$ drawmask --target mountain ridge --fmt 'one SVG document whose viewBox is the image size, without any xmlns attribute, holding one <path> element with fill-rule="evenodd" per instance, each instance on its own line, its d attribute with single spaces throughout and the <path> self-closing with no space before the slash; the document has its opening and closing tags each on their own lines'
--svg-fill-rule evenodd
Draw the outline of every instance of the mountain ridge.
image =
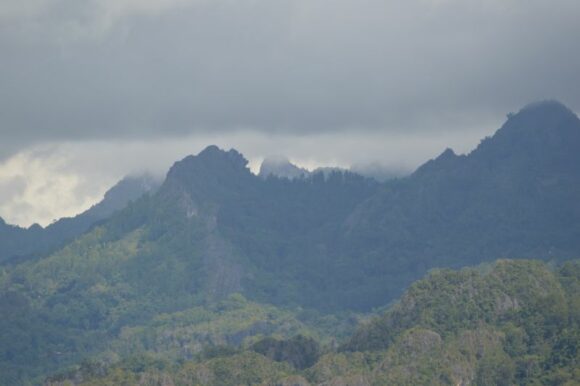
<svg viewBox="0 0 580 386">
<path fill-rule="evenodd" d="M 504 226 L 506 232 L 514 234 L 527 228 L 531 231 L 539 226 L 542 219 L 552 222 L 541 230 L 552 238 L 557 238 L 553 233 L 553 229 L 566 230 L 568 239 L 568 254 L 578 250 L 579 246 L 573 241 L 578 232 L 577 226 L 567 230 L 580 216 L 574 197 L 580 195 L 580 171 L 577 166 L 580 162 L 580 125 L 578 118 L 561 104 L 550 102 L 530 105 L 511 117 L 492 137 L 483 140 L 477 148 L 467 155 L 456 155 L 449 149 L 433 160 L 427 162 L 408 178 L 401 180 L 360 206 L 357 211 L 369 214 L 371 220 L 367 220 L 366 229 L 383 226 L 383 233 L 388 239 L 387 222 L 393 227 L 400 221 L 394 217 L 398 212 L 403 220 L 414 217 L 422 220 L 423 225 L 415 230 L 415 237 L 425 241 L 425 233 L 434 232 L 440 240 L 454 237 L 452 232 L 479 231 L 484 235 L 495 234 L 496 240 L 506 239 L 492 229 Z M 520 136 L 522 122 L 527 125 L 531 120 L 536 127 L 532 131 L 554 135 L 559 139 L 551 141 Z M 518 253 L 532 257 L 533 250 L 516 250 L 509 246 L 501 247 L 505 241 L 500 241 L 493 256 L 505 254 L 516 258 Z M 355 219 L 350 219 L 349 233 L 357 233 Z M 549 116 L 543 120 L 537 118 L 546 110 Z M 437 229 L 450 230 L 444 236 Z M 537 246 L 542 249 L 546 252 L 546 246 Z M 543 237 L 534 236 L 538 241 Z M 486 220 L 491 215 L 495 216 Z"/>
</svg>

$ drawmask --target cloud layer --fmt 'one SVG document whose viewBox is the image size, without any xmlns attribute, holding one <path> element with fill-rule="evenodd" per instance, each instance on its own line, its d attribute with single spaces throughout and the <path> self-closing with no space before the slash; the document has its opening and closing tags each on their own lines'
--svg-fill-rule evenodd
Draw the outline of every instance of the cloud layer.
<svg viewBox="0 0 580 386">
<path fill-rule="evenodd" d="M 340 165 L 378 161 L 396 168 L 411 167 L 449 145 L 466 151 L 482 133 L 490 134 L 507 114 L 534 100 L 556 98 L 580 112 L 580 51 L 576 49 L 580 32 L 580 3 L 575 0 L 407 0 L 85 0 L 0 1 L 0 214 L 22 224 L 75 212 L 85 206 L 119 176 L 143 165 L 162 171 L 171 162 L 214 141 L 241 149 L 252 159 L 283 153 L 307 166 L 333 162 Z M 52 188 L 39 186 L 34 181 L 52 181 Z M 72 171 L 65 170 L 71 162 L 77 165 Z M 52 148 L 52 156 L 38 150 Z"/>
<path fill-rule="evenodd" d="M 30 2 L 3 2 L 0 6 L 0 129 L 6 141 L 4 151 L 14 151 L 29 143 L 51 140 L 138 138 L 245 128 L 270 132 L 312 133 L 341 130 L 385 130 L 393 132 L 422 131 L 447 125 L 451 129 L 467 128 L 491 116 L 504 113 L 536 99 L 559 98 L 576 110 L 580 107 L 580 80 L 576 73 L 580 65 L 580 51 L 575 49 L 580 31 L 580 3 L 571 0 L 541 1 L 410 0 L 405 2 L 384 0 L 239 0 L 190 1 L 184 0 L 38 0 Z"/>
<path fill-rule="evenodd" d="M 257 173 L 264 156 L 288 155 L 293 162 L 310 169 L 322 166 L 336 166 L 347 167 L 354 165 L 363 168 L 374 162 L 394 172 L 409 171 L 428 159 L 437 155 L 448 145 L 460 151 L 467 151 L 474 147 L 485 132 L 450 133 L 440 132 L 429 135 L 393 135 L 376 132 L 361 136 L 356 133 L 326 133 L 304 136 L 281 134 L 269 135 L 260 131 L 242 132 L 217 135 L 194 135 L 175 139 L 113 142 L 107 141 L 80 141 L 36 146 L 0 163 L 0 215 L 8 222 L 26 226 L 36 222 L 45 225 L 55 219 L 80 213 L 102 198 L 104 192 L 125 175 L 152 172 L 161 178 L 172 163 L 190 154 L 196 154 L 209 144 L 216 144 L 224 149 L 235 147 L 248 159 L 250 168 Z"/>
</svg>

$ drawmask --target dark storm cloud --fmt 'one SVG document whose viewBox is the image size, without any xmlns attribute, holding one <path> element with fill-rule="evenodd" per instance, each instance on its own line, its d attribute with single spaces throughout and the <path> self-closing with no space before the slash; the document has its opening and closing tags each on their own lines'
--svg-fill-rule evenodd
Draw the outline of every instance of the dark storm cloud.
<svg viewBox="0 0 580 386">
<path fill-rule="evenodd" d="M 0 157 L 29 144 L 46 141 L 128 139 L 236 130 L 246 128 L 268 132 L 308 134 L 339 130 L 377 130 L 399 132 L 469 128 L 537 99 L 558 98 L 577 111 L 580 107 L 580 51 L 576 49 L 580 30 L 580 4 L 576 1 L 501 1 L 417 0 L 405 1 L 365 0 L 196 1 L 126 0 L 33 0 L 26 4 L 0 4 L 0 131 L 2 138 Z"/>
</svg>

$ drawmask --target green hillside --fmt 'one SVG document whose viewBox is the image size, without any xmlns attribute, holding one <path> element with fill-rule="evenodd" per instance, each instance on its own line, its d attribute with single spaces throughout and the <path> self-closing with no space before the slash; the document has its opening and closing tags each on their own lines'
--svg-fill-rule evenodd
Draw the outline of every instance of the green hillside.
<svg viewBox="0 0 580 386">
<path fill-rule="evenodd" d="M 519 261 L 501 260 L 492 264 L 458 271 L 438 270 L 412 285 L 399 301 L 382 315 L 361 325 L 347 343 L 336 349 L 326 344 L 319 352 L 309 339 L 278 341 L 267 340 L 239 349 L 224 350 L 181 363 L 158 361 L 142 357 L 124 361 L 109 367 L 94 363 L 51 378 L 49 385 L 63 385 L 69 382 L 80 385 L 303 385 L 514 385 L 574 385 L 580 383 L 580 263 L 571 261 L 554 269 L 538 261 Z M 298 358 L 316 358 L 311 366 L 304 368 L 296 365 Z"/>
</svg>

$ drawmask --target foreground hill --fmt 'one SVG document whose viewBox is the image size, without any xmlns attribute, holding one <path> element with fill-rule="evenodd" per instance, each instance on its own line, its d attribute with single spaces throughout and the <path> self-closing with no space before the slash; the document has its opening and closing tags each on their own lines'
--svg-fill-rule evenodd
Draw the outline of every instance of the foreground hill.
<svg viewBox="0 0 580 386">
<path fill-rule="evenodd" d="M 580 266 L 577 262 L 564 264 L 555 270 L 537 261 L 517 261 L 501 260 L 493 264 L 459 271 L 438 270 L 412 285 L 398 303 L 381 316 L 361 326 L 347 344 L 337 351 L 327 348 L 321 351 L 311 339 L 300 337 L 284 341 L 267 339 L 240 349 L 222 350 L 179 365 L 149 357 L 134 358 L 109 367 L 100 362 L 90 362 L 66 374 L 50 378 L 46 385 L 64 385 L 67 379 L 78 385 L 188 385 L 197 384 L 222 386 L 233 385 L 333 385 L 356 386 L 393 384 L 398 385 L 574 385 L 580 383 Z"/>
</svg>

